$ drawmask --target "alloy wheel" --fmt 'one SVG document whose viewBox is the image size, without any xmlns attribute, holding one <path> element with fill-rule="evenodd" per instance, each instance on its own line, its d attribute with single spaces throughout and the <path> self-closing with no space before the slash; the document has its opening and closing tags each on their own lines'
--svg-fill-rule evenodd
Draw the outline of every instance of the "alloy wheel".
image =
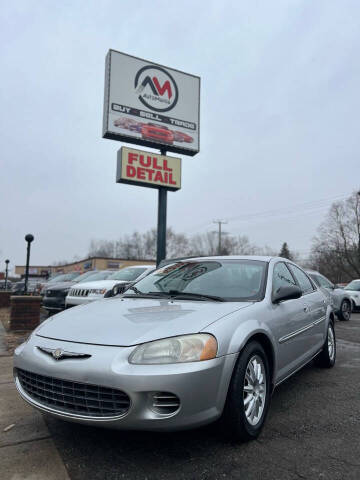
<svg viewBox="0 0 360 480">
<path fill-rule="evenodd" d="M 254 355 L 249 361 L 246 370 L 243 391 L 243 401 L 246 418 L 250 425 L 255 426 L 258 424 L 262 416 L 264 410 L 266 398 L 266 373 L 264 363 L 262 359 L 259 355 Z"/>
<path fill-rule="evenodd" d="M 329 325 L 328 330 L 328 351 L 329 357 L 331 361 L 334 359 L 335 353 L 335 341 L 333 329 L 331 325 Z"/>
<path fill-rule="evenodd" d="M 349 320 L 350 316 L 350 312 L 351 308 L 349 302 L 345 301 L 342 304 L 341 309 L 343 317 L 345 320 Z"/>
</svg>

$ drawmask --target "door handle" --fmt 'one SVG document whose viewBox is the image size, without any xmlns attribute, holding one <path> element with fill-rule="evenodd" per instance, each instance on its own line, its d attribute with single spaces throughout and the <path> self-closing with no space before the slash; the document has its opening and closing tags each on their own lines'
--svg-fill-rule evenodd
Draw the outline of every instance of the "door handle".
<svg viewBox="0 0 360 480">
<path fill-rule="evenodd" d="M 304 309 L 303 307 L 304 312 L 308 313 L 310 310 L 308 306 L 306 305 L 304 305 Z"/>
</svg>

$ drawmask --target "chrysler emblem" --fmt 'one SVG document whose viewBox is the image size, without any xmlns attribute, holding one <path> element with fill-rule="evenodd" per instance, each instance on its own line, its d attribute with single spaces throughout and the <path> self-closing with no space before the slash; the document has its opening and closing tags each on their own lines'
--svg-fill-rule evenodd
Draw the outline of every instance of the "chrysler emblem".
<svg viewBox="0 0 360 480">
<path fill-rule="evenodd" d="M 91 355 L 89 354 L 76 352 L 72 352 L 66 351 L 59 347 L 55 349 L 39 346 L 37 346 L 38 349 L 43 352 L 47 354 L 52 356 L 55 360 L 59 360 L 69 358 L 79 358 L 83 359 L 91 357 Z"/>
<path fill-rule="evenodd" d="M 62 357 L 64 353 L 63 349 L 59 348 L 55 349 L 52 353 L 53 357 L 57 360 L 61 358 Z"/>
</svg>

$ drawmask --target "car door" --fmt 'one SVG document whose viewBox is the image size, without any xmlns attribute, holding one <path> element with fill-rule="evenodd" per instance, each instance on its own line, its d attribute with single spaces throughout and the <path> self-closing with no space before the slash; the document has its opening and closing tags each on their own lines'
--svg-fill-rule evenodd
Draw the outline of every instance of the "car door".
<svg viewBox="0 0 360 480">
<path fill-rule="evenodd" d="M 324 342 L 326 311 L 327 301 L 325 295 L 318 289 L 305 272 L 298 267 L 292 264 L 288 264 L 291 271 L 303 293 L 302 297 L 304 305 L 308 310 L 310 317 L 310 319 L 313 323 L 312 327 L 305 332 L 307 348 L 307 355 L 310 356 L 314 355 L 322 346 Z"/>
<path fill-rule="evenodd" d="M 304 361 L 308 347 L 308 339 L 306 331 L 313 323 L 308 303 L 302 298 L 288 300 L 278 303 L 272 305 L 272 318 L 271 325 L 273 334 L 277 343 L 277 375 L 276 382 L 283 380 L 300 366 Z M 285 262 L 279 261 L 274 265 L 272 277 L 272 293 L 274 294 L 280 286 L 299 285 Z"/>
</svg>

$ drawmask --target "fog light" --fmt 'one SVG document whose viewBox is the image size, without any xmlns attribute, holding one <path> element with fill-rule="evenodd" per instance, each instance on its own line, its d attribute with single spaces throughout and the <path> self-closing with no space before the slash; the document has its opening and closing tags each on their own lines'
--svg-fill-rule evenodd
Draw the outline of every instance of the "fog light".
<svg viewBox="0 0 360 480">
<path fill-rule="evenodd" d="M 154 392 L 152 395 L 152 409 L 157 413 L 168 415 L 176 412 L 180 407 L 180 399 L 176 395 L 169 392 Z"/>
</svg>

